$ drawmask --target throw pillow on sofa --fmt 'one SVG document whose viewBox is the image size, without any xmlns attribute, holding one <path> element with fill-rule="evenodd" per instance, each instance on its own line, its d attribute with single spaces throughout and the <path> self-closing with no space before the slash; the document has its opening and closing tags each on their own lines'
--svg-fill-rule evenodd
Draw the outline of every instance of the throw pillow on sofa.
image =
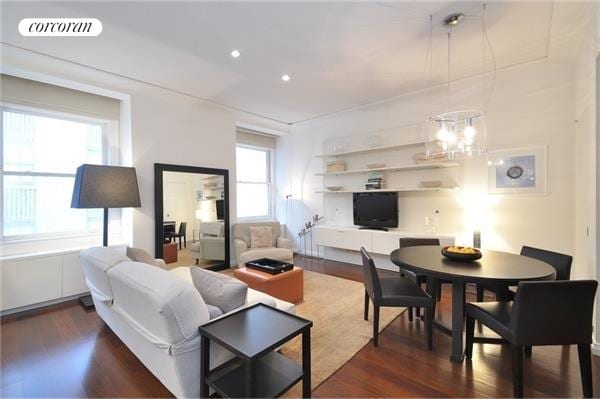
<svg viewBox="0 0 600 399">
<path fill-rule="evenodd" d="M 273 247 L 273 230 L 271 226 L 255 226 L 250 228 L 250 248 Z"/>
<path fill-rule="evenodd" d="M 223 311 L 223 313 L 227 313 L 245 304 L 247 295 L 248 286 L 244 283 L 231 277 L 211 271 L 202 269 L 198 267 L 190 267 L 190 272 L 192 279 L 194 285 L 203 298 L 206 303 L 217 307 Z"/>
<path fill-rule="evenodd" d="M 164 269 L 165 269 L 165 265 L 155 259 L 146 251 L 140 248 L 131 247 L 127 247 L 126 252 L 126 256 L 130 259 L 136 262 L 140 262 L 144 263 Z"/>
</svg>

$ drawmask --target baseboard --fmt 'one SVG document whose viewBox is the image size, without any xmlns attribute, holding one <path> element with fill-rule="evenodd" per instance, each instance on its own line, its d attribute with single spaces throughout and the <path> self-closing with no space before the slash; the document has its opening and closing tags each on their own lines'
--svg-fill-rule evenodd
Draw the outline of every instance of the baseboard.
<svg viewBox="0 0 600 399">
<path fill-rule="evenodd" d="M 59 298 L 43 302 L 25 306 L 6 310 L 0 312 L 0 317 L 6 316 L 17 313 L 26 312 L 32 310 L 49 306 L 73 300 L 83 296 L 89 295 L 89 291 L 85 293 L 82 293 L 66 297 Z"/>
</svg>

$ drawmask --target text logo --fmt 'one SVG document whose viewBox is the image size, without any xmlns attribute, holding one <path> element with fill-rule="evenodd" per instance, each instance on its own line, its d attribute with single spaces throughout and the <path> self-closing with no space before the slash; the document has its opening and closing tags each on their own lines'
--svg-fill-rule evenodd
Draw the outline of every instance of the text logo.
<svg viewBox="0 0 600 399">
<path fill-rule="evenodd" d="M 102 24 L 98 19 L 92 18 L 26 18 L 21 20 L 18 26 L 19 33 L 24 36 L 28 36 L 65 37 L 85 37 L 98 36 L 103 30 Z"/>
</svg>

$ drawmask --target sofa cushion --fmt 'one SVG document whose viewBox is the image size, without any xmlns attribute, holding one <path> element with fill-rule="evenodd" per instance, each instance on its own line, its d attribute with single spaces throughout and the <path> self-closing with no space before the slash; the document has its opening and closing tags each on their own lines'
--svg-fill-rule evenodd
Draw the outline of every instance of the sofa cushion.
<svg viewBox="0 0 600 399">
<path fill-rule="evenodd" d="M 206 303 L 217 307 L 226 313 L 237 308 L 245 303 L 246 299 L 248 286 L 244 283 L 231 277 L 218 273 L 196 267 L 191 267 L 190 271 L 193 283 L 196 288 Z"/>
<path fill-rule="evenodd" d="M 273 247 L 273 234 L 271 226 L 251 226 L 250 229 L 250 248 L 256 248 Z"/>
<path fill-rule="evenodd" d="M 139 262 L 124 262 L 110 269 L 108 275 L 114 294 L 113 308 L 124 317 L 133 328 L 154 344 L 171 349 L 171 346 L 177 346 L 198 335 L 198 326 L 205 323 L 209 320 L 209 312 L 203 299 L 196 289 L 168 271 Z"/>
<path fill-rule="evenodd" d="M 266 304 L 291 313 L 295 313 L 295 308 L 294 304 L 272 297 L 267 294 L 248 288 L 247 295 L 247 304 L 259 302 Z M 190 267 L 179 267 L 169 270 L 169 273 L 176 276 L 190 285 L 193 286 Z"/>
<path fill-rule="evenodd" d="M 127 257 L 134 261 L 139 262 L 145 263 L 156 267 L 165 268 L 165 264 L 159 262 L 154 258 L 146 251 L 140 248 L 131 247 L 127 247 L 126 253 Z"/>
<path fill-rule="evenodd" d="M 265 248 L 261 248 L 251 249 L 241 254 L 239 258 L 239 262 L 238 266 L 244 266 L 248 261 L 264 258 L 268 258 L 286 262 L 293 263 L 293 251 L 286 248 L 267 247 Z"/>
<path fill-rule="evenodd" d="M 111 302 L 113 297 L 113 292 L 107 274 L 109 270 L 120 263 L 130 261 L 130 259 L 117 249 L 109 247 L 93 247 L 82 251 L 79 256 L 84 272 L 87 284 L 92 292 L 97 298 L 106 302 Z"/>
<path fill-rule="evenodd" d="M 250 227 L 270 226 L 272 228 L 273 240 L 271 246 L 276 246 L 276 239 L 281 235 L 281 231 L 280 222 L 276 221 L 253 222 L 249 222 L 237 223 L 233 224 L 232 229 L 232 234 L 234 239 L 238 239 L 246 242 L 246 246 L 251 247 Z"/>
<path fill-rule="evenodd" d="M 219 308 L 213 305 L 208 304 L 206 305 L 209 313 L 209 316 L 211 320 L 224 314 L 224 312 Z"/>
</svg>

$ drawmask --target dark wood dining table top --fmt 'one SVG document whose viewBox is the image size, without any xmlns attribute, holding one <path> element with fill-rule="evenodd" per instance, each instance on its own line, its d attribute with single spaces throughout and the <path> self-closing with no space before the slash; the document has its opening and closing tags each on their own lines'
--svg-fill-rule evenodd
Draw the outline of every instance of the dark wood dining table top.
<svg viewBox="0 0 600 399">
<path fill-rule="evenodd" d="M 482 250 L 483 255 L 481 259 L 472 262 L 456 261 L 448 259 L 441 254 L 442 246 L 414 246 L 394 250 L 390 255 L 391 261 L 401 268 L 417 273 L 448 280 L 459 280 L 466 283 L 489 282 L 510 285 L 517 285 L 519 281 L 536 280 L 555 280 L 556 271 L 552 266 L 536 259 L 520 255 L 490 250 Z"/>
</svg>

